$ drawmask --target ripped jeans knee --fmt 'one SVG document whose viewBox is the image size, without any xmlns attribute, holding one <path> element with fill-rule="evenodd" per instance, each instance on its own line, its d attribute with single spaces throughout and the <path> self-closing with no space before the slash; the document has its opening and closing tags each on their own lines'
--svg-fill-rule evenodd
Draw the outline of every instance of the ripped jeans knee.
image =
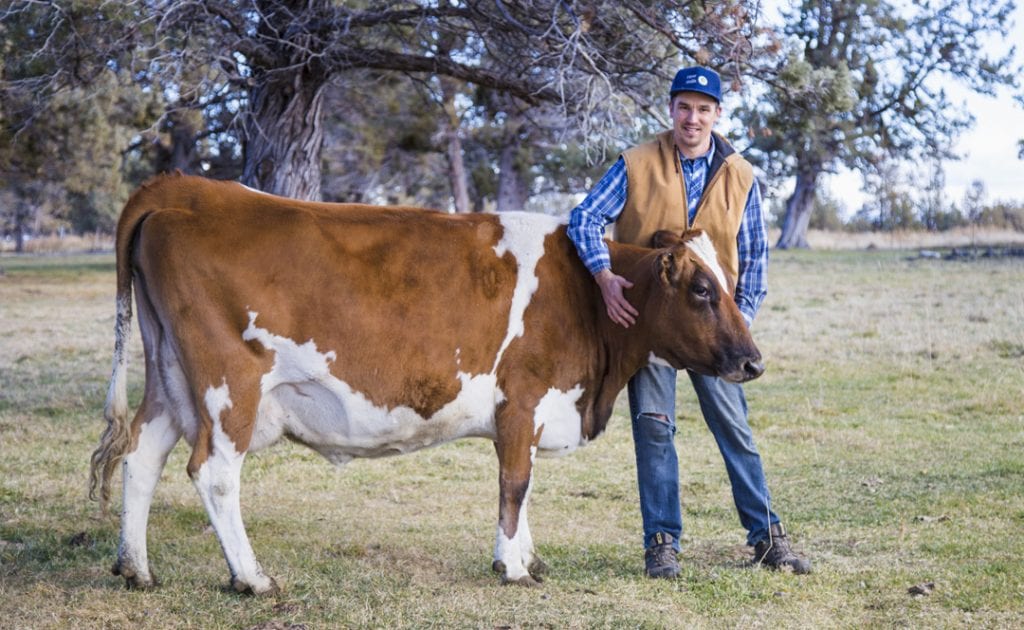
<svg viewBox="0 0 1024 630">
<path fill-rule="evenodd" d="M 675 424 L 671 422 L 669 418 L 663 414 L 643 412 L 637 415 L 634 421 L 634 437 L 639 441 L 650 443 L 669 443 L 673 440 L 676 430 Z"/>
</svg>

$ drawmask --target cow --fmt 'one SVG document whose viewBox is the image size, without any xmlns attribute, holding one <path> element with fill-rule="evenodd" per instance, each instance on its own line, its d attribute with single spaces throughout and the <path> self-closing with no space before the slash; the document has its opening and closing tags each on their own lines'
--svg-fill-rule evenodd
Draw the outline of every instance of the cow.
<svg viewBox="0 0 1024 630">
<path fill-rule="evenodd" d="M 176 174 L 156 177 L 134 193 L 121 214 L 116 232 L 116 309 L 113 369 L 104 412 L 107 425 L 91 460 L 90 493 L 106 510 L 113 473 L 121 466 L 123 489 L 120 542 L 113 570 L 132 589 L 156 584 L 147 556 L 146 531 L 151 498 L 171 448 L 184 436 L 192 451 L 186 467 L 223 549 L 235 590 L 253 594 L 275 593 L 279 587 L 256 560 L 242 521 L 239 498 L 240 472 L 245 456 L 285 437 L 307 446 L 339 465 L 356 458 L 396 455 L 464 437 L 480 437 L 494 442 L 499 465 L 499 511 L 492 567 L 505 583 L 535 585 L 546 567 L 536 553 L 526 516 L 535 455 L 571 453 L 606 429 L 616 397 L 636 370 L 653 360 L 738 382 L 758 377 L 764 366 L 706 234 L 661 235 L 667 242 L 659 250 L 609 243 L 613 270 L 634 283 L 627 296 L 641 313 L 635 325 L 625 329 L 608 319 L 597 285 L 583 266 L 560 220 L 532 212 L 456 215 L 416 208 L 306 202 L 269 195 L 238 184 Z M 126 371 L 133 289 L 145 359 L 144 394 L 132 421 L 128 422 Z"/>
</svg>

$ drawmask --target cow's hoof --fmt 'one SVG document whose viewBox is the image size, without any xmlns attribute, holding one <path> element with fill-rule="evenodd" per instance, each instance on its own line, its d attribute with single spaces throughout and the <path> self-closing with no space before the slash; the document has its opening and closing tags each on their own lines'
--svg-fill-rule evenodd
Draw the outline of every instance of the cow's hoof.
<svg viewBox="0 0 1024 630">
<path fill-rule="evenodd" d="M 535 556 L 530 562 L 527 567 L 527 570 L 531 575 L 540 580 L 540 576 L 546 575 L 549 569 L 548 565 L 538 557 Z M 499 574 L 504 574 L 506 571 L 506 566 L 502 561 L 496 560 L 492 564 L 492 571 Z"/>
<path fill-rule="evenodd" d="M 535 556 L 531 561 L 527 567 L 528 572 L 533 576 L 539 580 L 541 576 L 546 575 L 549 569 L 548 565 L 538 557 Z"/>
<path fill-rule="evenodd" d="M 535 578 L 529 574 L 515 579 L 511 579 L 504 576 L 502 578 L 502 585 L 509 585 L 532 588 L 538 587 L 542 584 L 540 578 Z"/>
<path fill-rule="evenodd" d="M 149 590 L 158 586 L 158 582 L 150 571 L 145 575 L 140 575 L 136 569 L 119 559 L 113 565 L 111 569 L 112 574 L 124 578 L 125 582 L 125 587 L 130 590 Z"/>
<path fill-rule="evenodd" d="M 231 588 L 236 592 L 245 595 L 264 597 L 276 595 L 280 593 L 280 588 L 274 579 L 267 577 L 265 583 L 258 586 L 253 585 L 232 576 L 231 583 Z"/>
<path fill-rule="evenodd" d="M 502 584 L 507 585 L 513 585 L 529 587 L 538 587 L 542 581 L 540 574 L 533 574 L 532 570 L 525 575 L 515 579 L 507 577 L 507 568 L 503 561 L 495 560 L 492 564 L 492 570 L 501 575 Z M 536 563 L 531 562 L 531 567 Z"/>
</svg>

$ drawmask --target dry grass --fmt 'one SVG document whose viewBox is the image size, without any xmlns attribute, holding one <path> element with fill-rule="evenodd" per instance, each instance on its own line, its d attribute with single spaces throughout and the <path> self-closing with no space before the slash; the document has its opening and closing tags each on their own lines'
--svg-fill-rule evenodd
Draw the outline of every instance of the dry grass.
<svg viewBox="0 0 1024 630">
<path fill-rule="evenodd" d="M 825 250 L 913 249 L 964 247 L 995 245 L 1017 245 L 1024 244 L 1024 233 L 1006 229 L 964 227 L 943 232 L 913 231 L 879 232 L 840 232 L 816 230 L 809 230 L 807 237 L 808 243 L 812 249 Z M 779 231 L 774 229 L 770 235 L 769 242 L 777 243 Z"/>
<path fill-rule="evenodd" d="M 899 252 L 772 252 L 772 292 L 754 329 L 770 368 L 765 376 L 748 387 L 754 429 L 765 460 L 776 507 L 817 570 L 804 578 L 750 568 L 719 456 L 687 388 L 680 387 L 680 437 L 685 525 L 682 580 L 655 583 L 640 576 L 639 521 L 628 421 L 620 408 L 606 435 L 569 458 L 540 461 L 530 514 L 535 537 L 553 571 L 540 590 L 504 588 L 488 569 L 497 504 L 496 461 L 489 443 L 465 441 L 399 458 L 359 461 L 337 470 L 309 451 L 287 443 L 250 457 L 243 473 L 243 509 L 257 555 L 286 588 L 279 598 L 249 599 L 224 591 L 228 571 L 185 471 L 186 448 L 175 449 L 154 502 L 150 532 L 150 556 L 163 587 L 149 593 L 127 592 L 108 571 L 117 547 L 117 520 L 100 518 L 85 497 L 88 458 L 102 428 L 101 409 L 112 348 L 113 268 L 110 256 L 1 258 L 0 290 L 0 626 L 16 628 L 557 627 L 1019 627 L 1024 625 L 1024 496 L 1024 414 L 1024 260 L 911 261 Z M 138 400 L 141 354 L 133 345 L 132 400 Z M 934 583 L 931 595 L 911 595 L 910 586 Z"/>
<path fill-rule="evenodd" d="M 113 251 L 113 235 L 98 232 L 93 234 L 79 235 L 48 235 L 29 239 L 24 244 L 24 254 L 75 254 Z M 15 243 L 13 239 L 0 239 L 0 254 L 14 253 Z"/>
</svg>

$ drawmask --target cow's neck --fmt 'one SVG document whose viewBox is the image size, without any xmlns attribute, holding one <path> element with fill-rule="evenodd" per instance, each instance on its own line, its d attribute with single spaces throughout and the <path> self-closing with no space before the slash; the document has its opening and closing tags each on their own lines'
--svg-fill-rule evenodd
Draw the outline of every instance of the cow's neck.
<svg viewBox="0 0 1024 630">
<path fill-rule="evenodd" d="M 594 405 L 594 424 L 591 438 L 604 430 L 612 411 L 616 397 L 636 371 L 648 363 L 651 348 L 645 319 L 642 312 L 636 323 L 627 329 L 613 322 L 608 318 L 599 290 L 597 290 L 597 302 L 599 338 L 603 340 L 603 349 L 601 383 Z M 652 290 L 651 284 L 656 281 L 652 271 L 655 253 L 651 250 L 612 242 L 610 246 L 612 269 L 615 273 L 628 279 L 635 286 L 627 292 L 627 297 L 637 309 L 642 311 L 643 305 L 639 301 Z"/>
</svg>

